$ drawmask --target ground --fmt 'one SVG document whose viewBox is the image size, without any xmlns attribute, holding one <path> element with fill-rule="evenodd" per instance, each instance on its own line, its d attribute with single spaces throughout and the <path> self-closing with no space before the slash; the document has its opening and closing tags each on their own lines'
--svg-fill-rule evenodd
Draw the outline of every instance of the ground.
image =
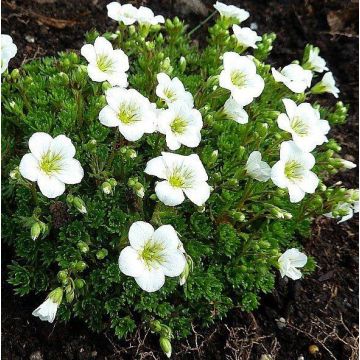
<svg viewBox="0 0 360 360">
<path fill-rule="evenodd" d="M 314 274 L 300 281 L 294 282 L 278 279 L 276 290 L 271 294 L 263 297 L 261 307 L 254 314 L 245 314 L 235 310 L 220 324 L 201 332 L 196 329 L 187 343 L 173 343 L 175 359 L 267 359 L 263 355 L 272 355 L 271 359 L 335 359 L 358 359 L 358 311 L 358 218 L 339 225 L 334 220 L 319 218 L 314 223 L 312 236 L 304 242 L 305 252 L 315 257 L 318 265 Z M 341 100 L 350 105 L 350 116 L 347 125 L 333 129 L 332 134 L 343 146 L 343 157 L 358 163 L 358 0 L 311 0 L 297 1 L 233 0 L 232 3 L 251 11 L 251 22 L 257 24 L 259 33 L 274 31 L 278 36 L 271 59 L 273 65 L 282 66 L 299 57 L 305 44 L 309 42 L 321 47 L 321 52 L 334 74 L 341 92 Z M 2 359 L 46 359 L 159 359 L 164 357 L 158 350 L 157 339 L 150 334 L 137 333 L 135 337 L 125 342 L 119 342 L 109 334 L 98 335 L 87 331 L 82 323 L 73 321 L 66 325 L 43 323 L 31 316 L 31 312 L 43 299 L 37 296 L 22 298 L 15 297 L 10 286 L 6 284 L 6 268 L 11 256 L 11 250 L 3 247 L 2 310 Z M 40 56 L 56 54 L 60 50 L 78 49 L 82 46 L 85 32 L 95 27 L 101 32 L 116 26 L 106 15 L 106 4 L 110 1 L 98 0 L 15 0 L 2 2 L 2 33 L 10 34 L 19 48 L 13 66 Z M 129 1 L 149 6 L 158 14 L 175 17 L 180 12 L 193 28 L 210 13 L 213 1 L 177 0 Z M 347 187 L 358 187 L 357 172 L 353 170 L 336 175 L 336 181 L 342 181 Z M 201 29 L 195 34 L 201 40 L 205 30 Z"/>
</svg>

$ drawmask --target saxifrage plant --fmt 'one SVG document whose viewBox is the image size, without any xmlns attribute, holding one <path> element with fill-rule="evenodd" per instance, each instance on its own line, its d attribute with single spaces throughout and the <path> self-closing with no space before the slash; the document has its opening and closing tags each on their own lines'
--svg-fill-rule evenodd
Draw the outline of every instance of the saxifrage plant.
<svg viewBox="0 0 360 360">
<path fill-rule="evenodd" d="M 358 209 L 358 192 L 327 182 L 331 174 L 356 165 L 339 157 L 340 145 L 327 138 L 331 125 L 344 124 L 348 109 L 340 101 L 330 108 L 319 105 L 317 94 L 331 93 L 337 98 L 339 91 L 330 72 L 312 86 L 313 80 L 328 69 L 317 48 L 309 44 L 305 49 L 303 59 L 277 70 L 265 62 L 272 49 L 275 34 L 257 35 L 254 30 L 237 25 L 250 16 L 245 10 L 217 2 L 214 7 L 221 13 L 209 31 L 208 44 L 201 49 L 192 41 L 186 25 L 177 18 L 172 20 L 157 16 L 148 8 L 112 3 L 108 5 L 108 15 L 119 22 L 118 31 L 100 36 L 95 30 L 86 35 L 87 43 L 79 52 L 70 52 L 29 62 L 9 73 L 6 67 L 17 48 L 5 35 L 2 48 L 3 162 L 3 239 L 14 248 L 15 256 L 9 268 L 9 281 L 21 297 L 31 292 L 50 295 L 32 314 L 50 322 L 56 318 L 63 321 L 76 317 L 83 319 L 92 330 L 101 331 L 110 326 L 120 338 L 133 333 L 138 326 L 149 327 L 160 335 L 160 344 L 166 355 L 171 356 L 171 337 L 182 338 L 191 334 L 191 323 L 206 326 L 223 317 L 235 306 L 249 312 L 257 308 L 261 294 L 271 292 L 275 285 L 276 269 L 293 280 L 314 269 L 314 261 L 298 250 L 300 237 L 309 236 L 312 219 L 319 215 L 348 219 Z"/>
</svg>

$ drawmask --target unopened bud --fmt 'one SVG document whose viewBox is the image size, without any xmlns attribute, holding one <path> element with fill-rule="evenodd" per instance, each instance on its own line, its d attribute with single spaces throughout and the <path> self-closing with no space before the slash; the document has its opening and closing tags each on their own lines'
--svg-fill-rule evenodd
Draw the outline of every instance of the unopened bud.
<svg viewBox="0 0 360 360">
<path fill-rule="evenodd" d="M 180 71 L 183 72 L 185 71 L 187 63 L 185 57 L 181 56 L 179 62 Z"/>
<path fill-rule="evenodd" d="M 110 194 L 112 191 L 112 187 L 110 183 L 108 182 L 104 182 L 101 186 L 102 190 L 104 194 Z"/>
<path fill-rule="evenodd" d="M 170 342 L 168 338 L 164 337 L 160 337 L 160 345 L 163 351 L 168 358 L 172 357 L 171 356 L 172 351 L 172 347 Z"/>
<path fill-rule="evenodd" d="M 87 253 L 89 251 L 89 247 L 88 244 L 87 244 L 83 241 L 79 241 L 77 245 L 79 249 L 82 253 Z"/>
<path fill-rule="evenodd" d="M 87 213 L 87 209 L 86 209 L 84 201 L 80 198 L 78 197 L 74 197 L 73 202 L 73 204 L 78 211 L 83 214 L 85 214 Z"/>
<path fill-rule="evenodd" d="M 12 180 L 17 180 L 21 178 L 21 175 L 18 167 L 16 167 L 16 168 L 11 171 L 10 171 L 9 175 Z"/>
<path fill-rule="evenodd" d="M 31 236 L 32 240 L 34 240 L 35 241 L 39 236 L 41 232 L 41 227 L 39 222 L 35 222 L 31 227 Z"/>
<path fill-rule="evenodd" d="M 108 254 L 108 250 L 104 248 L 103 248 L 99 250 L 96 254 L 97 259 L 101 260 L 105 258 Z"/>
</svg>

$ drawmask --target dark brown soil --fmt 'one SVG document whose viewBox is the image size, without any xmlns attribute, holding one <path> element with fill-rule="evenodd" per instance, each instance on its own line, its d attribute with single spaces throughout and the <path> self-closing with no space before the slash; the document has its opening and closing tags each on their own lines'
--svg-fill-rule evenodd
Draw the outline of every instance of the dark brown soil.
<svg viewBox="0 0 360 360">
<path fill-rule="evenodd" d="M 297 282 L 289 282 L 279 279 L 276 289 L 272 294 L 263 297 L 261 309 L 251 315 L 233 311 L 224 322 L 193 336 L 186 342 L 174 344 L 175 359 L 259 359 L 264 354 L 272 355 L 272 359 L 298 359 L 301 355 L 306 359 L 358 359 L 358 219 L 338 225 L 332 220 L 320 218 L 314 224 L 312 237 L 305 241 L 305 251 L 317 258 L 318 266 L 313 275 Z M 343 157 L 358 163 L 358 0 L 311 0 L 297 1 L 233 0 L 232 3 L 251 11 L 251 21 L 258 23 L 258 32 L 275 31 L 278 36 L 271 59 L 274 65 L 282 66 L 299 57 L 305 44 L 310 42 L 320 47 L 323 56 L 336 77 L 341 93 L 341 100 L 351 105 L 348 125 L 333 129 L 333 134 L 343 146 Z M 158 350 L 157 339 L 150 334 L 139 333 L 129 341 L 118 342 L 109 334 L 96 335 L 88 331 L 82 323 L 75 320 L 66 325 L 42 323 L 30 315 L 32 311 L 43 298 L 31 296 L 22 299 L 14 296 L 11 287 L 6 284 L 6 267 L 11 257 L 11 250 L 3 247 L 2 320 L 2 359 L 135 359 L 159 359 L 164 357 Z M 2 32 L 12 36 L 19 49 L 16 60 L 11 63 L 16 66 L 27 60 L 69 49 L 79 49 L 83 43 L 84 33 L 95 26 L 100 32 L 117 26 L 106 15 L 106 4 L 111 0 L 17 0 L 13 1 L 2 1 Z M 195 8 L 187 8 L 176 0 L 129 1 L 149 6 L 156 12 L 168 16 L 176 16 L 181 11 L 192 28 L 206 16 L 194 13 Z M 357 171 L 349 171 L 336 176 L 336 180 L 342 181 L 347 187 L 358 187 Z M 203 1 L 210 12 L 213 1 Z M 278 326 L 281 317 L 285 319 L 285 327 Z M 205 32 L 201 28 L 197 35 L 200 40 Z M 144 336 L 148 336 L 143 346 L 142 341 Z"/>
</svg>

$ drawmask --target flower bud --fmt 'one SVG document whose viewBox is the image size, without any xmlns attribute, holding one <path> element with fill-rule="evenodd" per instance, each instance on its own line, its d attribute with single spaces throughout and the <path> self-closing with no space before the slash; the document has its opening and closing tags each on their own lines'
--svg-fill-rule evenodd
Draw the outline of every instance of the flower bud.
<svg viewBox="0 0 360 360">
<path fill-rule="evenodd" d="M 82 279 L 75 279 L 74 282 L 76 288 L 78 289 L 82 289 L 85 285 L 86 284 L 84 280 Z"/>
<path fill-rule="evenodd" d="M 108 254 L 108 250 L 104 248 L 103 248 L 99 250 L 96 254 L 97 259 L 101 260 L 105 258 Z"/>
<path fill-rule="evenodd" d="M 127 149 L 126 154 L 130 159 L 136 158 L 137 156 L 137 152 L 133 149 Z"/>
<path fill-rule="evenodd" d="M 112 192 L 112 187 L 110 183 L 108 182 L 103 182 L 103 184 L 101 186 L 103 193 L 108 195 L 109 194 Z"/>
<path fill-rule="evenodd" d="M 139 198 L 143 198 L 145 193 L 144 190 L 143 184 L 142 186 L 139 182 L 137 185 L 139 184 L 141 186 L 135 186 L 135 193 Z"/>
<path fill-rule="evenodd" d="M 16 80 L 20 78 L 20 74 L 19 69 L 15 69 L 13 70 L 12 70 L 11 74 L 11 78 L 14 80 Z"/>
<path fill-rule="evenodd" d="M 181 72 L 184 72 L 186 68 L 187 63 L 185 57 L 181 56 L 179 60 L 179 67 Z"/>
<path fill-rule="evenodd" d="M 87 264 L 83 261 L 79 261 L 75 263 L 74 268 L 76 271 L 81 272 L 85 270 L 87 266 Z"/>
<path fill-rule="evenodd" d="M 79 249 L 82 253 L 87 253 L 89 251 L 89 247 L 88 244 L 87 244 L 83 241 L 79 241 L 77 245 Z"/>
<path fill-rule="evenodd" d="M 74 300 L 74 291 L 75 290 L 71 289 L 67 291 L 66 292 L 66 300 L 69 304 L 70 303 Z"/>
<path fill-rule="evenodd" d="M 59 287 L 49 293 L 48 298 L 49 298 L 54 302 L 57 304 L 61 304 L 63 296 L 63 292 L 62 288 Z"/>
<path fill-rule="evenodd" d="M 68 279 L 68 271 L 66 270 L 60 270 L 57 275 L 57 276 L 59 280 L 62 284 L 66 284 Z"/>
<path fill-rule="evenodd" d="M 41 232 L 41 227 L 39 222 L 35 222 L 31 227 L 31 236 L 32 240 L 34 240 L 35 241 L 39 236 Z"/>
<path fill-rule="evenodd" d="M 108 178 L 108 183 L 113 187 L 117 186 L 117 182 L 114 178 L 110 178 L 109 180 Z"/>
<path fill-rule="evenodd" d="M 87 209 L 86 209 L 84 201 L 80 198 L 78 197 L 74 197 L 73 202 L 73 204 L 78 211 L 83 214 L 85 214 L 87 213 Z"/>
<path fill-rule="evenodd" d="M 106 81 L 102 83 L 102 91 L 105 92 L 112 87 L 110 83 Z"/>
<path fill-rule="evenodd" d="M 184 285 L 189 275 L 190 271 L 190 267 L 188 263 L 189 262 L 186 262 L 183 272 L 180 274 L 179 283 L 181 286 Z"/>
<path fill-rule="evenodd" d="M 161 325 L 160 321 L 156 320 L 150 322 L 150 327 L 151 331 L 158 333 L 161 331 Z"/>
<path fill-rule="evenodd" d="M 11 171 L 10 171 L 9 175 L 12 180 L 17 180 L 21 178 L 21 175 L 18 167 L 16 167 L 16 168 Z"/>
<path fill-rule="evenodd" d="M 164 337 L 160 337 L 160 345 L 163 351 L 168 358 L 172 357 L 171 356 L 172 350 L 171 344 L 168 338 Z"/>
</svg>

